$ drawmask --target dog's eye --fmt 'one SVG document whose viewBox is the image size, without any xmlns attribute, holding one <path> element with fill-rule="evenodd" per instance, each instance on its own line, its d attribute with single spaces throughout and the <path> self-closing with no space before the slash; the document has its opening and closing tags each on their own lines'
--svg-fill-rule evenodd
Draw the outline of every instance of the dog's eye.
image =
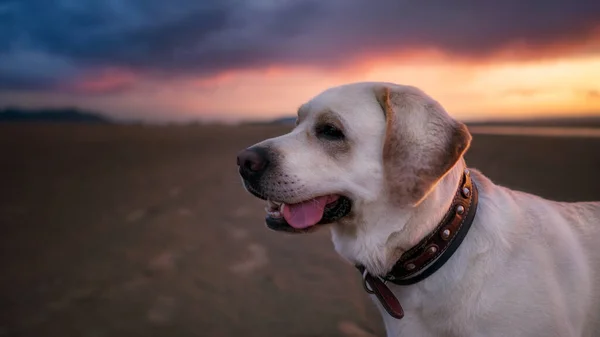
<svg viewBox="0 0 600 337">
<path fill-rule="evenodd" d="M 319 138 L 321 138 L 329 140 L 342 140 L 344 139 L 344 135 L 342 131 L 333 125 L 329 124 L 323 124 L 325 125 L 321 125 L 316 128 L 316 133 Z"/>
</svg>

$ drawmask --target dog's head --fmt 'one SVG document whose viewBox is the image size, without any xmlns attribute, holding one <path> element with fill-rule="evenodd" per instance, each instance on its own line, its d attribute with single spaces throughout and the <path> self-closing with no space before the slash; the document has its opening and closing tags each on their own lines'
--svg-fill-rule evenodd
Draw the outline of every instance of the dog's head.
<svg viewBox="0 0 600 337">
<path fill-rule="evenodd" d="M 299 108 L 296 126 L 290 133 L 258 143 L 241 152 L 238 157 L 239 171 L 246 189 L 254 195 L 267 201 L 267 225 L 272 229 L 293 232 L 306 232 L 331 223 L 353 230 L 358 226 L 370 226 L 365 217 L 367 213 L 375 213 L 383 207 L 408 208 L 417 206 L 460 158 L 469 146 L 471 137 L 465 126 L 450 117 L 440 105 L 417 88 L 387 83 L 366 82 L 344 85 L 326 90 Z"/>
</svg>

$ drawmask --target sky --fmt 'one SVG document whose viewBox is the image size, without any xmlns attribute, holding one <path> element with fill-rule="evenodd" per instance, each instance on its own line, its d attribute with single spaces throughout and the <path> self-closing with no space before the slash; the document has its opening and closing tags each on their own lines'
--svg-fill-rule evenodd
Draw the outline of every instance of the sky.
<svg viewBox="0 0 600 337">
<path fill-rule="evenodd" d="M 227 121 L 294 116 L 299 105 L 329 87 L 356 81 L 385 81 L 417 86 L 439 101 L 452 116 L 468 120 L 549 116 L 600 115 L 600 1 L 594 0 L 326 0 L 0 0 L 0 106 L 41 107 L 76 107 L 102 112 L 115 119 L 155 121 L 223 120 Z"/>
</svg>

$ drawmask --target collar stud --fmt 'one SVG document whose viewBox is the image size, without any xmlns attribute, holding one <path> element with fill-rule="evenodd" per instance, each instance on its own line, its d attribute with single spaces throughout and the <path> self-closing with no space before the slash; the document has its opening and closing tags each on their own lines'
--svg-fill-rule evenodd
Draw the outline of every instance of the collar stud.
<svg viewBox="0 0 600 337">
<path fill-rule="evenodd" d="M 450 236 L 451 232 L 449 229 L 446 229 L 442 231 L 441 234 L 440 234 L 443 240 L 448 240 Z"/>
<path fill-rule="evenodd" d="M 471 192 L 469 188 L 468 187 L 464 187 L 462 190 L 462 193 L 465 198 L 468 198 L 470 196 Z"/>
</svg>

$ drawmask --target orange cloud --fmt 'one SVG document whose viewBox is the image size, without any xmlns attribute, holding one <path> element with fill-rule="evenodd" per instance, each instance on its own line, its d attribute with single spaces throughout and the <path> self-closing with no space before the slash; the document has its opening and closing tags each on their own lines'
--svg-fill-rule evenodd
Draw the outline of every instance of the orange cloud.
<svg viewBox="0 0 600 337">
<path fill-rule="evenodd" d="M 595 97 L 593 88 L 597 87 L 597 80 L 600 76 L 600 55 L 543 59 L 538 61 L 500 61 L 483 63 L 449 60 L 434 52 L 428 52 L 420 59 L 416 53 L 405 59 L 380 58 L 373 60 L 365 60 L 356 66 L 333 70 L 275 67 L 269 71 L 261 70 L 230 72 L 225 76 L 203 80 L 204 85 L 213 89 L 186 94 L 184 101 L 189 110 L 197 109 L 224 115 L 267 117 L 295 114 L 297 107 L 306 100 L 328 87 L 354 81 L 387 81 L 420 87 L 441 103 L 449 112 L 459 118 L 470 119 L 575 114 L 600 114 L 600 100 L 589 98 Z"/>
<path fill-rule="evenodd" d="M 87 94 L 101 94 L 119 92 L 132 88 L 139 81 L 139 76 L 132 71 L 126 69 L 116 68 L 107 68 L 102 70 L 87 74 L 71 83 L 67 85 L 67 88 L 74 91 Z"/>
<path fill-rule="evenodd" d="M 591 100 L 600 100 L 600 90 L 596 89 L 590 89 L 585 91 L 585 97 Z"/>
<path fill-rule="evenodd" d="M 115 114 L 157 120 L 187 120 L 197 118 L 229 120 L 257 118 L 269 118 L 295 114 L 298 106 L 328 87 L 356 81 L 387 81 L 420 87 L 441 103 L 455 117 L 463 119 L 506 118 L 544 116 L 600 114 L 600 88 L 597 80 L 600 76 L 600 55 L 589 39 L 581 42 L 539 49 L 537 59 L 531 51 L 531 58 L 509 57 L 525 54 L 507 49 L 493 57 L 475 60 L 449 55 L 433 49 L 413 50 L 400 53 L 379 54 L 359 59 L 346 59 L 336 67 L 270 65 L 263 68 L 225 71 L 211 77 L 158 78 L 120 68 L 112 68 L 88 74 L 68 84 L 64 93 L 31 94 L 0 93 L 0 100 L 12 104 L 35 102 L 39 105 L 78 105 Z M 78 93 L 103 95 L 72 95 L 68 90 Z"/>
</svg>

